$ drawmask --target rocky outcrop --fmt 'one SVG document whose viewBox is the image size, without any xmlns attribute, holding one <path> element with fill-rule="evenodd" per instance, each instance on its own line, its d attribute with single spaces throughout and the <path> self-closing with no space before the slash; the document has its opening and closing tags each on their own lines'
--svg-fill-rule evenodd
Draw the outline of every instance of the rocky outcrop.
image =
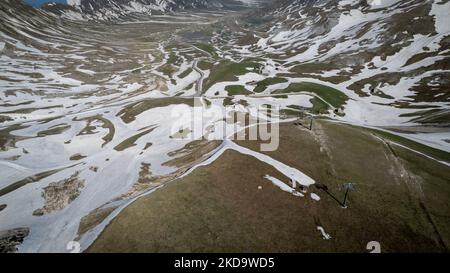
<svg viewBox="0 0 450 273">
<path fill-rule="evenodd" d="M 27 228 L 18 228 L 4 231 L 0 231 L 0 253 L 13 253 L 18 251 L 18 246 L 23 243 L 25 236 L 26 238 L 29 234 L 29 229 Z"/>
<path fill-rule="evenodd" d="M 62 210 L 73 201 L 81 194 L 80 189 L 84 187 L 84 180 L 80 180 L 78 176 L 80 174 L 77 172 L 70 177 L 66 179 L 56 182 L 51 183 L 43 189 L 42 197 L 45 199 L 45 203 L 44 207 L 38 209 L 33 212 L 33 216 L 40 216 L 53 212 L 51 211 Z"/>
</svg>

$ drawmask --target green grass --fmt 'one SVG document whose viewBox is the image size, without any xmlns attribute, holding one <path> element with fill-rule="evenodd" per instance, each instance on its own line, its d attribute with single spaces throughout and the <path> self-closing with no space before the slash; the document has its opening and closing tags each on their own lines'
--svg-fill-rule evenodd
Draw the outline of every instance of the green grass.
<svg viewBox="0 0 450 273">
<path fill-rule="evenodd" d="M 168 64 L 174 64 L 174 65 L 178 63 L 180 60 L 180 59 L 176 54 L 172 52 L 172 53 L 169 54 L 169 57 L 167 61 Z"/>
<path fill-rule="evenodd" d="M 120 110 L 117 115 L 121 118 L 123 122 L 127 123 L 131 123 L 135 120 L 137 116 L 151 109 L 161 107 L 165 107 L 174 104 L 184 104 L 188 105 L 192 107 L 194 106 L 194 100 L 189 98 L 169 97 L 168 98 L 148 99 L 139 101 L 128 106 Z"/>
<path fill-rule="evenodd" d="M 387 99 L 393 99 L 395 98 L 391 96 L 386 94 L 386 93 L 383 92 L 379 90 L 376 92 L 372 94 L 375 96 L 376 96 Z"/>
<path fill-rule="evenodd" d="M 202 70 L 208 70 L 212 69 L 214 65 L 213 64 L 213 63 L 205 61 L 199 61 L 198 64 L 198 68 Z"/>
<path fill-rule="evenodd" d="M 276 91 L 275 94 L 291 93 L 300 92 L 310 92 L 316 94 L 331 105 L 336 108 L 340 108 L 347 102 L 349 98 L 345 94 L 338 90 L 331 87 L 325 86 L 320 84 L 305 82 L 300 83 L 294 83 L 290 85 L 285 89 Z"/>
<path fill-rule="evenodd" d="M 384 253 L 409 252 L 444 252 L 448 249 L 439 245 L 436 238 L 441 237 L 447 243 L 450 237 L 448 222 L 450 190 L 445 166 L 406 150 L 393 147 L 401 164 L 395 164 L 395 155 L 391 154 L 381 142 L 359 128 L 329 122 L 315 121 L 312 132 L 288 123 L 280 125 L 280 144 L 278 149 L 264 154 L 300 170 L 315 180 L 316 184 L 308 188 L 308 194 L 315 193 L 322 197 L 319 202 L 306 198 L 299 198 L 280 190 L 263 178 L 267 174 L 287 183 L 289 179 L 270 166 L 254 158 L 229 150 L 209 165 L 198 168 L 189 174 L 151 194 L 141 198 L 123 210 L 101 234 L 88 251 L 93 252 L 239 252 L 249 251 L 262 252 L 364 252 L 368 241 L 382 237 L 382 248 Z M 345 195 L 342 184 L 349 181 L 355 184 L 355 188 L 349 193 L 348 208 L 344 209 L 318 185 L 326 185 L 331 194 L 341 201 Z M 260 149 L 261 141 L 238 141 L 237 144 L 255 151 Z M 323 240 L 317 228 L 321 224 L 331 236 L 332 240 Z M 327 152 L 323 152 L 322 136 L 326 137 Z M 414 175 L 398 175 L 403 170 Z M 436 235 L 436 228 L 440 235 Z"/>
<path fill-rule="evenodd" d="M 181 73 L 178 77 L 182 79 L 183 78 L 187 77 L 193 70 L 192 68 L 189 68 L 187 69 Z"/>
<path fill-rule="evenodd" d="M 52 128 L 42 131 L 38 132 L 37 135 L 39 137 L 43 137 L 51 135 L 56 135 L 61 134 L 71 128 L 71 126 L 70 125 L 66 125 L 62 124 L 63 125 L 56 126 Z"/>
<path fill-rule="evenodd" d="M 240 99 L 242 100 L 239 100 L 238 104 L 245 106 L 243 107 L 248 107 L 249 105 L 248 101 L 246 100 Z"/>
<path fill-rule="evenodd" d="M 244 86 L 240 85 L 228 85 L 230 86 L 226 86 L 225 90 L 229 93 L 227 94 L 231 96 L 240 95 L 247 95 L 252 93 L 246 89 L 245 88 Z"/>
<path fill-rule="evenodd" d="M 177 71 L 177 68 L 170 64 L 165 64 L 159 68 L 157 69 L 160 71 L 164 74 L 170 77 Z"/>
<path fill-rule="evenodd" d="M 374 129 L 367 128 L 365 129 L 380 137 L 391 141 L 407 147 L 414 150 L 432 157 L 439 160 L 450 162 L 450 153 L 437 149 L 428 146 L 408 139 L 388 132 Z"/>
<path fill-rule="evenodd" d="M 424 52 L 416 54 L 409 59 L 408 60 L 403 66 L 404 67 L 405 67 L 418 62 L 428 57 L 431 57 L 435 55 L 435 52 Z"/>
<path fill-rule="evenodd" d="M 86 158 L 86 156 L 79 154 L 76 154 L 72 155 L 69 159 L 72 161 L 76 161 Z"/>
<path fill-rule="evenodd" d="M 233 101 L 232 103 L 232 98 L 227 98 L 229 97 L 225 98 L 223 102 L 223 106 L 226 106 L 224 107 L 234 105 Z"/>
<path fill-rule="evenodd" d="M 280 114 L 283 115 L 290 117 L 298 117 L 300 113 L 301 112 L 292 109 L 286 108 L 288 109 L 282 109 L 280 110 Z"/>
<path fill-rule="evenodd" d="M 296 105 L 289 105 L 286 107 L 301 111 L 305 109 L 306 108 Z"/>
<path fill-rule="evenodd" d="M 243 75 L 253 70 L 253 71 L 259 68 L 260 64 L 250 61 L 245 61 L 238 63 L 228 61 L 224 61 L 219 64 L 215 66 L 211 69 L 211 73 L 205 83 L 205 91 L 214 84 L 218 82 L 229 81 L 236 81 L 239 79 L 235 76 Z"/>
<path fill-rule="evenodd" d="M 87 123 L 86 127 L 79 132 L 78 135 L 91 134 L 95 133 L 92 131 L 95 130 L 97 126 L 92 126 L 91 123 L 95 121 L 100 121 L 102 124 L 101 128 L 108 129 L 108 134 L 106 135 L 102 138 L 104 142 L 101 147 L 103 147 L 110 142 L 111 142 L 114 137 L 115 133 L 115 128 L 112 122 L 101 115 L 97 115 L 95 116 L 88 117 L 81 119 L 74 119 L 77 121 L 86 121 Z"/>
<path fill-rule="evenodd" d="M 212 102 L 209 100 L 205 98 L 204 99 L 204 100 L 206 104 L 207 108 L 208 107 L 212 105 Z"/>
<path fill-rule="evenodd" d="M 413 122 L 417 122 L 423 124 L 448 124 L 450 121 L 450 111 L 446 109 L 433 109 L 431 110 L 425 110 L 412 113 L 402 114 L 399 116 L 404 117 L 412 117 L 411 121 Z"/>
<path fill-rule="evenodd" d="M 287 82 L 287 79 L 278 77 L 275 77 L 271 78 L 267 78 L 257 83 L 257 85 L 253 92 L 255 92 L 259 93 L 265 91 L 268 86 L 276 84 L 283 83 Z"/>
<path fill-rule="evenodd" d="M 15 182 L 5 187 L 0 189 L 0 197 L 1 197 L 22 187 L 28 184 L 37 182 L 43 179 L 61 171 L 68 168 L 75 166 L 76 165 L 73 165 L 68 167 L 51 170 L 40 173 L 34 174 L 23 179 Z"/>
<path fill-rule="evenodd" d="M 318 97 L 314 97 L 309 101 L 313 104 L 313 108 L 311 109 L 312 113 L 317 114 L 324 114 L 328 113 L 329 107 L 329 105 L 319 98 Z"/>
<path fill-rule="evenodd" d="M 310 110 L 307 108 L 305 108 L 301 106 L 295 105 L 288 105 L 286 109 L 282 109 L 280 112 L 282 114 L 289 116 L 296 116 L 298 117 L 303 114 L 305 110 Z"/>
<path fill-rule="evenodd" d="M 131 147 L 136 146 L 135 142 L 140 138 L 145 135 L 153 131 L 156 128 L 152 128 L 147 130 L 133 136 L 125 140 L 119 144 L 115 147 L 113 148 L 117 151 L 123 151 Z"/>
<path fill-rule="evenodd" d="M 217 57 L 217 54 L 215 49 L 212 45 L 208 44 L 198 43 L 199 44 L 194 45 L 198 48 L 209 53 L 213 57 Z"/>
<path fill-rule="evenodd" d="M 291 72 L 300 73 L 304 73 L 319 72 L 324 70 L 328 70 L 330 66 L 330 64 L 322 63 L 307 63 L 305 64 L 300 64 L 295 66 L 290 69 Z"/>
<path fill-rule="evenodd" d="M 290 97 L 287 95 L 274 95 L 271 97 L 275 98 L 280 99 L 287 99 Z"/>
<path fill-rule="evenodd" d="M 10 148 L 15 148 L 15 143 L 20 140 L 25 139 L 28 137 L 24 137 L 12 134 L 11 132 L 17 130 L 18 130 L 30 127 L 29 126 L 19 125 L 20 124 L 15 124 L 0 130 L 0 151 L 6 151 Z"/>
</svg>

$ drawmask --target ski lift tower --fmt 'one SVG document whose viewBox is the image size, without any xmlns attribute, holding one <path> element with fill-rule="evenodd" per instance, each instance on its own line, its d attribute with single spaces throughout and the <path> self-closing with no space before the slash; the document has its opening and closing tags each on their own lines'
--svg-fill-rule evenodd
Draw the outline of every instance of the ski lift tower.
<svg viewBox="0 0 450 273">
<path fill-rule="evenodd" d="M 350 182 L 343 184 L 343 188 L 346 189 L 346 190 L 343 202 L 342 204 L 343 208 L 347 208 L 346 202 L 347 200 L 348 194 L 350 190 L 354 190 L 354 184 Z"/>
<path fill-rule="evenodd" d="M 303 120 L 305 119 L 310 121 L 310 123 L 308 127 L 305 123 L 305 125 L 302 125 L 302 126 L 311 131 L 312 129 L 313 124 L 314 116 L 304 111 L 301 111 L 298 118 L 301 120 L 303 119 Z"/>
</svg>

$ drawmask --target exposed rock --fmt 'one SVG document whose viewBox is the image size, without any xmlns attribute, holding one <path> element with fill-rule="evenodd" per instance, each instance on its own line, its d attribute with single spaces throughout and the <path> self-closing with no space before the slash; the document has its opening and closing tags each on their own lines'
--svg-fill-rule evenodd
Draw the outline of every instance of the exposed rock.
<svg viewBox="0 0 450 273">
<path fill-rule="evenodd" d="M 33 216 L 41 216 L 52 212 L 56 210 L 62 210 L 73 201 L 81 194 L 80 189 L 84 187 L 84 180 L 81 180 L 78 178 L 79 172 L 77 172 L 70 177 L 70 178 L 55 182 L 50 183 L 47 187 L 45 187 L 42 196 L 45 200 L 45 204 L 43 208 L 39 208 L 33 212 Z"/>
<path fill-rule="evenodd" d="M 29 229 L 27 228 L 19 228 L 15 229 L 3 231 L 0 231 L 0 253 L 13 253 L 18 251 L 18 246 L 23 243 L 25 236 L 26 238 L 29 234 Z"/>
</svg>

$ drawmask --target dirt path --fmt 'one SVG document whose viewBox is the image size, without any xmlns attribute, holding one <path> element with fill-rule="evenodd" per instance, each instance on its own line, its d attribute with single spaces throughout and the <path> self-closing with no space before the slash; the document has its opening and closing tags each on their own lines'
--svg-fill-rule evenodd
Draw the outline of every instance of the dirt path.
<svg viewBox="0 0 450 273">
<path fill-rule="evenodd" d="M 196 85 L 196 92 L 194 96 L 196 97 L 200 97 L 202 95 L 203 91 L 203 83 L 205 76 L 204 72 L 200 69 L 198 67 L 198 62 L 204 59 L 205 58 L 199 58 L 195 60 L 192 66 L 192 69 L 198 73 L 200 74 L 200 76 L 198 80 L 197 78 Z"/>
</svg>

